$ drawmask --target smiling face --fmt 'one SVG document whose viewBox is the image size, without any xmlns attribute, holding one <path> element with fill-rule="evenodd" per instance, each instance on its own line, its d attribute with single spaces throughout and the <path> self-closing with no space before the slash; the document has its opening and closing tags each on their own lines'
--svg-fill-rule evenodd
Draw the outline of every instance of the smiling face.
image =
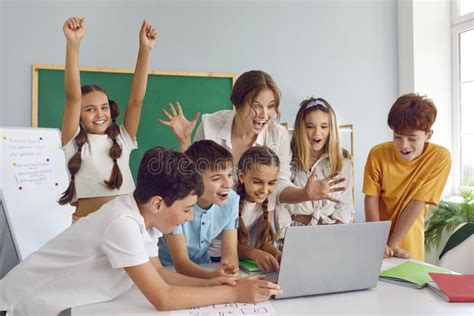
<svg viewBox="0 0 474 316">
<path fill-rule="evenodd" d="M 273 91 L 267 88 L 259 92 L 251 104 L 247 101 L 243 106 L 237 113 L 240 117 L 242 121 L 246 130 L 250 130 L 257 134 L 261 132 L 265 127 L 269 123 L 276 112 L 276 99 Z"/>
<path fill-rule="evenodd" d="M 329 113 L 324 112 L 320 110 L 315 110 L 306 115 L 304 120 L 305 120 L 306 135 L 309 143 L 312 150 L 312 153 L 318 156 L 322 154 L 329 139 L 330 131 L 330 117 Z"/>
<path fill-rule="evenodd" d="M 393 142 L 397 152 L 398 157 L 402 160 L 408 162 L 413 160 L 419 157 L 423 153 L 425 146 L 428 142 L 432 134 L 432 130 L 427 133 L 424 131 L 419 130 L 417 131 L 411 132 L 406 135 L 399 134 L 394 132 L 393 135 Z"/>
<path fill-rule="evenodd" d="M 223 205 L 227 200 L 229 195 L 229 191 L 231 190 L 234 183 L 233 180 L 233 167 L 232 162 L 227 162 L 226 167 L 216 170 L 210 170 L 203 173 L 202 176 L 204 187 L 204 192 L 202 196 L 198 199 L 198 204 L 201 208 L 206 209 L 215 203 L 219 205 Z"/>
<path fill-rule="evenodd" d="M 193 213 L 192 208 L 197 202 L 197 194 L 189 194 L 188 196 L 182 199 L 175 200 L 169 207 L 160 197 L 152 197 L 150 203 L 147 203 L 147 207 L 155 208 L 151 211 L 146 214 L 152 214 L 151 225 L 155 227 L 160 231 L 165 234 L 171 233 L 173 229 L 182 224 L 193 219 Z M 145 222 L 147 222 L 147 217 L 145 217 Z"/>
<path fill-rule="evenodd" d="M 247 171 L 239 173 L 239 179 L 240 183 L 244 184 L 245 190 L 245 198 L 248 202 L 252 202 L 261 204 L 267 199 L 274 190 L 276 186 L 279 169 L 278 166 L 272 165 L 268 165 L 253 163 L 251 167 Z"/>
<path fill-rule="evenodd" d="M 96 134 L 104 134 L 109 125 L 111 120 L 111 116 L 109 102 L 107 96 L 103 92 L 99 91 L 93 91 L 82 96 L 81 105 L 81 113 L 80 120 L 86 131 L 86 132 Z"/>
</svg>

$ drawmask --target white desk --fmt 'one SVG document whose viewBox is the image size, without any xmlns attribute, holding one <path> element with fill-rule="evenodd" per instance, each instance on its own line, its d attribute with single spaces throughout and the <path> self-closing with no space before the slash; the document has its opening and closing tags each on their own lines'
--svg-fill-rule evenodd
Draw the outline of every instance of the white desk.
<svg viewBox="0 0 474 316">
<path fill-rule="evenodd" d="M 457 315 L 474 316 L 474 303 L 449 303 L 444 301 L 434 293 L 427 288 L 420 290 L 379 281 L 376 288 L 358 291 L 279 300 L 272 300 L 271 303 L 277 313 L 283 315 L 304 314 L 331 314 L 350 315 L 355 314 L 386 315 L 390 314 L 406 316 L 415 315 Z M 112 315 L 116 316 L 151 315 L 166 315 L 168 312 L 157 312 L 136 287 L 132 287 L 129 291 L 109 302 L 78 307 L 72 309 L 71 316 L 78 316 L 83 315 L 96 316 Z M 395 258 L 384 259 L 382 271 L 403 261 Z"/>
</svg>

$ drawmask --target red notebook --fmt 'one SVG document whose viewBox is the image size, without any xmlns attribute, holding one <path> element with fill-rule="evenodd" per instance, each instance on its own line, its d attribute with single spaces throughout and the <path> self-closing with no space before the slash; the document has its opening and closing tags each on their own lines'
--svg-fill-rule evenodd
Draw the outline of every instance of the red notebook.
<svg viewBox="0 0 474 316">
<path fill-rule="evenodd" d="M 433 281 L 433 282 L 428 283 L 428 287 L 438 294 L 445 300 L 449 302 L 474 302 L 474 275 L 461 275 L 451 274 L 429 273 Z"/>
</svg>

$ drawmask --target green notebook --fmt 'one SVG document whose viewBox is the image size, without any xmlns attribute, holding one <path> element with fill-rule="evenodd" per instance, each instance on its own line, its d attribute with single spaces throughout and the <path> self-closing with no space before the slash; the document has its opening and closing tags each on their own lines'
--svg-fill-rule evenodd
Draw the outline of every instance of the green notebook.
<svg viewBox="0 0 474 316">
<path fill-rule="evenodd" d="M 254 260 L 252 259 L 248 259 L 244 260 L 240 260 L 239 263 L 239 268 L 248 273 L 251 273 L 262 272 L 256 265 Z"/>
<path fill-rule="evenodd" d="M 427 283 L 433 281 L 429 275 L 430 272 L 452 274 L 449 270 L 421 263 L 411 261 L 407 261 L 399 265 L 384 271 L 379 274 L 379 279 L 383 281 L 394 283 L 419 289 L 424 288 L 427 284 Z"/>
</svg>

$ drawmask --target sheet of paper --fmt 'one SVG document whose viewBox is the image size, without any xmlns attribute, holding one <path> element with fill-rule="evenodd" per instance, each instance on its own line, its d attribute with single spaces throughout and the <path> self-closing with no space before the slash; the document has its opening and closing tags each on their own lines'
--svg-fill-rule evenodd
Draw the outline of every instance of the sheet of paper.
<svg viewBox="0 0 474 316">
<path fill-rule="evenodd" d="M 19 189 L 37 187 L 53 186 L 54 184 L 53 174 L 54 172 L 51 160 L 47 153 L 47 149 L 42 138 L 43 137 L 5 137 L 4 141 L 7 141 L 6 149 L 16 178 Z"/>
<path fill-rule="evenodd" d="M 263 303 L 252 304 L 240 303 L 222 304 L 216 305 L 212 305 L 204 307 L 193 308 L 184 310 L 170 311 L 171 316 L 221 316 L 234 315 L 250 315 L 254 316 L 261 315 L 272 315 L 276 314 L 270 302 L 265 302 Z"/>
</svg>

